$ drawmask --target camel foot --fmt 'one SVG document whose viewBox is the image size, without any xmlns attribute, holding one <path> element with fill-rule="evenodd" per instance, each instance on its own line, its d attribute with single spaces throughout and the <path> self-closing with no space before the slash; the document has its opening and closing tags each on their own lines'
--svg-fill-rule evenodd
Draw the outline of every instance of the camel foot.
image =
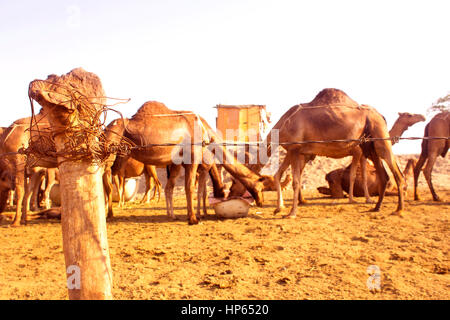
<svg viewBox="0 0 450 320">
<path fill-rule="evenodd" d="M 376 207 L 374 208 L 369 210 L 369 212 L 379 212 L 380 210 L 380 209 Z"/>
<path fill-rule="evenodd" d="M 20 222 L 14 222 L 9 226 L 16 228 L 21 227 L 21 226 Z"/>
<path fill-rule="evenodd" d="M 441 201 L 443 200 L 438 197 L 432 199 L 434 200 L 432 201 L 437 202 L 443 202 Z"/>
<path fill-rule="evenodd" d="M 349 199 L 349 204 L 357 204 L 358 202 L 357 201 L 353 199 Z"/>
<path fill-rule="evenodd" d="M 189 219 L 188 222 L 189 225 L 195 225 L 199 223 L 199 221 L 195 218 L 191 218 L 193 219 Z"/>
<path fill-rule="evenodd" d="M 290 214 L 283 216 L 283 219 L 295 219 L 296 218 L 296 214 Z"/>
<path fill-rule="evenodd" d="M 304 199 L 300 199 L 298 203 L 300 205 L 304 204 L 308 204 L 309 202 L 309 201 Z"/>
<path fill-rule="evenodd" d="M 403 215 L 403 210 L 398 210 L 396 211 L 392 213 L 391 212 L 391 216 L 394 216 L 403 217 L 401 218 L 405 217 Z"/>
<path fill-rule="evenodd" d="M 367 199 L 366 200 L 366 204 L 374 204 L 375 202 L 375 201 L 369 198 Z"/>
<path fill-rule="evenodd" d="M 421 199 L 419 196 L 415 195 L 414 198 L 415 201 L 420 201 Z"/>
<path fill-rule="evenodd" d="M 278 213 L 282 212 L 282 209 L 285 207 L 278 207 L 280 208 L 276 208 L 274 211 L 274 215 L 276 215 Z"/>
</svg>

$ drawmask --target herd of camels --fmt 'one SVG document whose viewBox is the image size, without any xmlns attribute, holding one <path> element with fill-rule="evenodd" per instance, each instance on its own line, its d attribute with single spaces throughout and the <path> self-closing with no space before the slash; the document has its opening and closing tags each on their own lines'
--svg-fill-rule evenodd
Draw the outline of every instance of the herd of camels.
<svg viewBox="0 0 450 320">
<path fill-rule="evenodd" d="M 332 171 L 325 176 L 330 186 L 318 188 L 319 192 L 337 198 L 344 198 L 344 191 L 348 193 L 350 202 L 354 202 L 353 196 L 365 196 L 367 202 L 371 204 L 370 196 L 378 196 L 378 201 L 372 211 L 379 211 L 385 195 L 398 195 L 397 215 L 404 210 L 405 173 L 414 171 L 414 198 L 418 201 L 417 184 L 422 167 L 426 163 L 423 171 L 434 201 L 441 201 L 433 187 L 431 175 L 437 156 L 445 157 L 449 147 L 450 119 L 448 110 L 437 114 L 425 127 L 425 137 L 442 137 L 447 139 L 423 140 L 421 154 L 417 164 L 410 160 L 404 172 L 400 170 L 392 150 L 392 144 L 412 125 L 425 119 L 422 115 L 402 113 L 389 132 L 384 117 L 371 106 L 358 104 L 339 89 L 323 89 L 311 102 L 293 106 L 280 119 L 271 130 L 278 130 L 279 144 L 287 152 L 274 177 L 260 174 L 264 164 L 240 163 L 234 154 L 221 145 L 222 140 L 203 118 L 191 112 L 170 110 L 161 102 L 148 101 L 129 119 L 122 118 L 112 121 L 105 129 L 106 140 L 112 143 L 125 139 L 141 146 L 152 146 L 145 148 L 134 148 L 128 156 L 110 156 L 104 165 L 103 181 L 108 219 L 113 218 L 112 199 L 113 182 L 119 191 L 119 205 L 123 204 L 124 179 L 144 174 L 146 178 L 146 191 L 142 201 L 150 202 L 150 192 L 154 188 L 153 198 L 162 191 L 156 172 L 157 167 L 167 168 L 167 180 L 164 191 L 168 216 L 174 219 L 173 194 L 176 180 L 184 166 L 188 219 L 188 224 L 197 224 L 201 215 L 201 204 L 206 215 L 206 184 L 209 175 L 211 180 L 215 197 L 224 199 L 226 192 L 221 171 L 225 170 L 234 178 L 229 197 L 242 196 L 247 190 L 260 207 L 263 202 L 263 191 L 277 191 L 276 214 L 284 208 L 282 190 L 292 179 L 293 199 L 292 207 L 286 217 L 296 217 L 298 205 L 305 202 L 301 192 L 301 176 L 306 163 L 318 156 L 337 158 L 352 156 L 352 161 L 349 167 Z M 38 196 L 42 188 L 44 206 L 50 208 L 49 191 L 57 179 L 57 162 L 55 158 L 38 159 L 30 165 L 18 150 L 28 144 L 33 131 L 29 130 L 30 118 L 22 118 L 2 130 L 0 140 L 0 217 L 9 202 L 12 206 L 11 190 L 15 191 L 16 212 L 12 225 L 17 226 L 27 221 L 28 210 L 40 207 Z M 192 137 L 196 130 L 202 134 L 201 140 L 209 144 L 191 144 L 189 163 L 174 163 L 173 154 L 183 156 L 183 148 L 176 145 L 187 136 Z M 38 126 L 42 129 L 50 125 L 44 114 L 40 113 L 36 115 Z M 264 142 L 269 158 L 273 151 L 270 131 Z M 382 161 L 383 159 L 394 177 L 395 187 L 388 188 L 389 176 Z M 303 141 L 318 141 L 343 140 L 347 141 L 323 143 L 303 143 Z M 292 175 L 281 181 L 283 174 L 290 166 Z M 195 213 L 193 199 L 197 183 L 197 209 Z M 213 160 L 220 152 L 223 158 L 220 162 Z M 219 149 L 204 151 L 212 145 Z M 361 142 L 362 138 L 376 138 Z"/>
</svg>

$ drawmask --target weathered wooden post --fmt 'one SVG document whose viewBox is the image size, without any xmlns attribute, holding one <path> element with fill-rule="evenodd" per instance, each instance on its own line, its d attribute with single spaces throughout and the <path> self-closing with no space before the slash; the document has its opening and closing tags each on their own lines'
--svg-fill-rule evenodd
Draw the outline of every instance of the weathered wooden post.
<svg viewBox="0 0 450 320">
<path fill-rule="evenodd" d="M 40 104 L 48 116 L 56 147 L 56 154 L 60 172 L 61 204 L 61 216 L 63 240 L 63 247 L 65 258 L 69 299 L 112 299 L 112 275 L 107 238 L 105 211 L 105 201 L 102 180 L 102 165 L 96 161 L 95 154 L 101 149 L 100 138 L 100 116 L 105 104 L 105 95 L 100 80 L 95 74 L 87 72 L 80 68 L 61 76 L 51 75 L 45 80 L 36 80 L 30 83 L 29 96 Z"/>
</svg>

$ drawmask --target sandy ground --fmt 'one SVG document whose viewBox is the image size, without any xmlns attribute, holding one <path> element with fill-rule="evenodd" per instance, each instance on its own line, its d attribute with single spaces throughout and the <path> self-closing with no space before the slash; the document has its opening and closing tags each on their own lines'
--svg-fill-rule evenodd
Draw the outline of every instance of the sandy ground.
<svg viewBox="0 0 450 320">
<path fill-rule="evenodd" d="M 108 234 L 114 281 L 113 295 L 115 299 L 450 299 L 450 226 L 448 216 L 450 209 L 449 159 L 441 159 L 434 179 L 439 195 L 448 202 L 433 203 L 421 177 L 421 201 L 413 202 L 410 193 L 407 198 L 405 214 L 401 217 L 389 215 L 396 209 L 396 197 L 387 197 L 380 213 L 374 214 L 367 212 L 372 206 L 364 204 L 360 197 L 358 204 L 349 205 L 346 199 L 332 200 L 319 195 L 315 190 L 316 185 L 312 185 L 304 191 L 310 204 L 300 207 L 297 219 L 282 219 L 280 215 L 274 216 L 275 193 L 265 193 L 265 208 L 251 208 L 249 217 L 235 220 L 217 220 L 210 208 L 210 215 L 197 226 L 188 226 L 186 222 L 185 199 L 180 195 L 176 197 L 175 212 L 181 221 L 170 221 L 165 214 L 164 200 L 149 206 L 133 204 L 122 210 L 116 208 L 116 219 L 108 224 Z M 9 228 L 12 212 L 7 212 L 0 226 L 0 299 L 67 299 L 67 295 L 62 248 L 60 221 L 34 220 L 20 228 Z M 367 286 L 367 267 L 376 265 L 380 271 L 380 290 L 369 290 Z M 291 190 L 285 192 L 286 204 L 290 206 L 292 198 Z M 326 164 L 319 161 L 322 170 Z"/>
</svg>

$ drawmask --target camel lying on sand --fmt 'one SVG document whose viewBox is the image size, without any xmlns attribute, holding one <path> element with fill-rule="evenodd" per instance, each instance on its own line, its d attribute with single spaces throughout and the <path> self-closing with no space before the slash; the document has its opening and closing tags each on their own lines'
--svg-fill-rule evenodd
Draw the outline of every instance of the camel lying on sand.
<svg viewBox="0 0 450 320">
<path fill-rule="evenodd" d="M 400 214 L 404 207 L 404 196 L 403 191 L 404 179 L 393 154 L 385 119 L 372 107 L 358 104 L 341 91 L 336 89 L 324 89 L 309 103 L 295 106 L 285 113 L 270 132 L 265 142 L 268 146 L 271 144 L 272 130 L 278 130 L 279 142 L 287 152 L 284 162 L 292 166 L 294 195 L 293 206 L 287 217 L 296 217 L 298 202 L 300 191 L 300 184 L 302 172 L 307 161 L 316 155 L 337 158 L 353 155 L 350 193 L 350 198 L 354 192 L 352 187 L 356 173 L 356 163 L 361 162 L 362 170 L 365 174 L 365 160 L 362 155 L 371 159 L 374 164 L 380 183 L 379 199 L 373 211 L 379 211 L 384 197 L 388 176 L 382 164 L 381 159 L 385 160 L 394 176 L 399 192 L 396 212 Z M 281 211 L 282 205 L 282 200 L 280 180 L 280 171 L 275 175 L 278 199 L 276 212 Z M 315 143 L 302 143 L 306 141 L 318 141 L 338 140 L 353 140 L 345 142 Z M 381 138 L 380 140 L 365 142 L 360 145 L 359 141 L 362 137 L 371 138 Z M 273 148 L 268 147 L 269 154 Z M 300 144 L 291 144 L 296 142 Z"/>
<path fill-rule="evenodd" d="M 344 192 L 348 192 L 349 188 L 349 174 L 350 168 L 349 166 L 345 168 L 332 171 L 326 175 L 327 182 L 329 183 L 329 187 L 318 187 L 317 190 L 321 193 L 330 196 L 335 199 L 345 197 Z M 374 165 L 368 164 L 367 167 L 367 185 L 370 196 L 379 196 L 379 182 Z M 364 194 L 360 169 L 358 166 L 354 190 L 354 196 L 363 198 Z M 403 175 L 405 179 L 404 192 L 407 193 L 407 187 L 406 178 L 410 175 L 412 176 L 416 161 L 413 159 L 409 159 L 403 171 Z M 398 196 L 398 191 L 395 185 L 388 181 L 385 194 L 387 196 Z"/>
<path fill-rule="evenodd" d="M 119 207 L 123 206 L 125 199 L 125 179 L 127 178 L 138 177 L 144 174 L 146 182 L 146 191 L 140 203 L 148 203 L 155 198 L 157 192 L 158 194 L 158 202 L 160 198 L 161 185 L 156 172 L 156 167 L 151 165 L 145 165 L 141 162 L 129 157 L 118 156 L 115 161 L 111 169 L 114 182 L 118 191 L 119 197 Z M 150 192 L 153 188 L 152 185 L 154 185 L 154 194 L 150 199 Z"/>
<path fill-rule="evenodd" d="M 350 165 L 349 167 L 334 170 L 326 174 L 326 179 L 329 184 L 329 187 L 321 187 L 317 188 L 320 193 L 329 195 L 333 198 L 344 198 L 344 191 L 348 193 L 349 192 L 350 174 Z M 399 113 L 399 117 L 394 124 L 389 132 L 390 138 L 401 137 L 408 128 L 418 122 L 425 121 L 425 117 L 419 114 Z M 367 186 L 370 196 L 378 196 L 378 182 L 375 168 L 371 165 L 367 165 L 366 169 L 367 175 Z M 364 189 L 362 183 L 362 174 L 360 168 L 358 168 L 353 192 L 353 195 L 359 197 L 364 196 Z M 410 168 L 414 168 L 413 164 L 413 160 L 407 162 L 408 163 L 404 171 L 409 172 Z M 387 195 L 389 195 L 397 192 L 388 187 Z M 366 198 L 366 203 L 371 203 L 370 198 Z M 393 145 L 398 141 L 394 139 L 391 144 Z"/>
<path fill-rule="evenodd" d="M 421 153 L 414 170 L 414 196 L 415 200 L 420 200 L 417 190 L 418 180 L 420 173 L 425 162 L 427 162 L 423 172 L 433 198 L 433 201 L 441 201 L 441 200 L 435 191 L 432 182 L 432 171 L 436 160 L 439 155 L 445 158 L 449 148 L 450 142 L 448 139 L 450 136 L 450 111 L 443 111 L 432 118 L 432 119 L 425 127 L 424 137 L 441 137 L 446 139 L 423 140 Z"/>
<path fill-rule="evenodd" d="M 189 224 L 197 224 L 198 220 L 194 212 L 193 203 L 193 192 L 195 188 L 195 177 L 199 166 L 211 166 L 202 161 L 202 157 L 210 152 L 201 142 L 213 139 L 219 140 L 216 134 L 206 124 L 205 120 L 191 112 L 175 111 L 168 108 L 163 104 L 155 101 L 145 103 L 132 118 L 115 120 L 114 124 L 116 133 L 133 142 L 138 147 L 132 149 L 130 156 L 137 160 L 149 165 L 162 166 L 172 165 L 172 169 L 184 167 L 185 171 L 185 187 L 187 202 L 188 220 Z M 253 173 L 249 169 L 233 160 L 223 146 L 218 146 L 227 160 L 224 164 L 225 169 L 244 184 L 254 197 L 258 205 L 262 205 L 263 177 Z M 171 218 L 175 218 L 173 211 L 173 192 L 173 186 L 169 185 L 170 178 L 165 188 L 167 212 Z M 198 142 L 194 138 L 201 139 Z"/>
</svg>

